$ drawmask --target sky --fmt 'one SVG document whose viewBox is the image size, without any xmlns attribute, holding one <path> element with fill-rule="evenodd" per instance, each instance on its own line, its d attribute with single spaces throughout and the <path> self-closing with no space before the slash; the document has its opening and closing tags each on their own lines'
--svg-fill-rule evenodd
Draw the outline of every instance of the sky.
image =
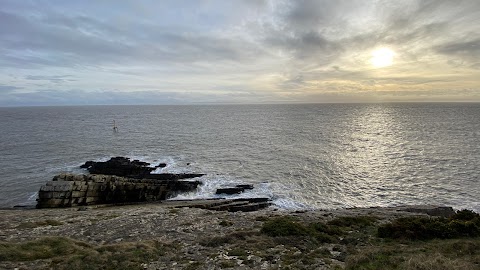
<svg viewBox="0 0 480 270">
<path fill-rule="evenodd" d="M 260 103 L 384 102 L 465 101 L 480 102 L 480 0 L 398 0 L 393 1 L 371 0 L 330 0 L 294 1 L 270 0 L 217 1 L 201 0 L 193 1 L 87 0 L 83 1 L 11 0 L 0 0 L 0 106 L 59 105 Z"/>
</svg>

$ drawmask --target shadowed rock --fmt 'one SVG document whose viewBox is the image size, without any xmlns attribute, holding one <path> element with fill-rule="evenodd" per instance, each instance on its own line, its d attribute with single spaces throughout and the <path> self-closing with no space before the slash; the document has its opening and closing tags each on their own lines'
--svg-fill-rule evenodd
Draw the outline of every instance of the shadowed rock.
<svg viewBox="0 0 480 270">
<path fill-rule="evenodd" d="M 216 194 L 226 194 L 228 195 L 237 194 L 241 193 L 245 191 L 245 189 L 252 189 L 254 188 L 253 185 L 247 184 L 239 184 L 234 187 L 220 188 L 216 190 Z"/>
<path fill-rule="evenodd" d="M 205 174 L 184 173 L 180 174 L 163 173 L 161 174 L 150 174 L 156 168 L 149 167 L 149 163 L 136 160 L 130 161 L 130 159 L 125 157 L 112 157 L 110 160 L 103 162 L 88 161 L 79 167 L 85 168 L 92 174 L 114 175 L 119 176 L 140 179 L 172 180 L 186 179 L 191 178 L 200 177 Z M 166 167 L 166 163 L 160 163 L 157 167 L 161 168 Z"/>
</svg>

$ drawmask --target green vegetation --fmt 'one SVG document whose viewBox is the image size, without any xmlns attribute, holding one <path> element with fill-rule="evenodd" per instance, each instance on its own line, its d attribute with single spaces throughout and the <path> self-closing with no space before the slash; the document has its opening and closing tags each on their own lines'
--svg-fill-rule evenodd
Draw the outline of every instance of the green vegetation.
<svg viewBox="0 0 480 270">
<path fill-rule="evenodd" d="M 129 242 L 99 246 L 61 237 L 50 237 L 22 243 L 0 242 L 0 262 L 23 262 L 39 260 L 42 264 L 54 269 L 143 269 L 145 263 L 156 261 L 176 262 L 183 269 L 206 269 L 211 262 L 218 268 L 234 268 L 240 262 L 254 269 L 265 263 L 281 266 L 282 269 L 313 269 L 324 266 L 334 269 L 413 269 L 417 270 L 450 269 L 480 269 L 480 215 L 468 210 L 463 210 L 448 218 L 438 218 L 423 216 L 413 216 L 394 219 L 387 223 L 376 216 L 360 216 L 338 217 L 327 221 L 301 216 L 295 217 L 289 216 L 265 217 L 255 218 L 263 223 L 259 231 L 253 226 L 247 229 L 235 230 L 236 226 L 226 217 L 217 221 L 223 229 L 216 228 L 216 237 L 209 234 L 200 240 L 201 250 L 208 254 L 209 259 L 205 261 L 200 260 L 192 254 L 184 254 L 183 246 L 178 243 L 167 245 L 155 241 Z M 41 226 L 53 225 L 53 221 L 30 223 Z M 230 259 L 218 256 L 225 253 L 235 258 Z"/>
<path fill-rule="evenodd" d="M 299 262 L 308 265 L 319 259 L 327 263 L 333 259 L 345 262 L 345 269 L 480 269 L 480 215 L 469 210 L 461 210 L 450 218 L 414 217 L 398 218 L 385 225 L 377 225 L 378 217 L 369 216 L 339 217 L 327 222 L 306 223 L 291 217 L 278 217 L 269 219 L 264 222 L 261 233 L 270 237 L 278 243 L 280 239 L 288 239 L 280 242 L 286 246 L 298 248 L 303 253 L 289 253 L 282 258 L 286 265 L 297 267 Z M 322 243 L 336 243 L 330 251 L 320 247 Z"/>
<path fill-rule="evenodd" d="M 314 232 L 301 223 L 295 219 L 291 217 L 285 216 L 274 218 L 265 222 L 262 227 L 261 232 L 269 236 L 275 237 L 282 236 L 305 236 L 313 234 Z"/>
<path fill-rule="evenodd" d="M 351 228 L 358 229 L 365 227 L 374 225 L 374 224 L 378 219 L 378 217 L 374 216 L 347 216 L 343 217 L 339 217 L 332 220 L 327 223 L 331 225 L 342 227 L 347 227 Z"/>
<path fill-rule="evenodd" d="M 337 241 L 339 237 L 348 234 L 348 232 L 354 229 L 364 229 L 369 226 L 373 226 L 377 218 L 373 217 L 358 216 L 356 217 L 340 217 L 325 223 L 321 222 L 317 222 L 309 224 L 304 224 L 293 218 L 283 216 L 267 220 L 264 224 L 261 230 L 262 233 L 272 237 L 278 237 L 299 236 L 312 238 L 320 242 L 332 243 Z"/>
<path fill-rule="evenodd" d="M 346 269 L 356 270 L 377 269 L 402 269 L 449 270 L 453 269 L 464 270 L 480 269 L 480 238 L 474 239 L 457 239 L 421 241 L 391 242 L 384 243 L 378 242 L 371 246 L 361 248 L 355 253 L 347 257 L 346 264 Z"/>
<path fill-rule="evenodd" d="M 0 242 L 0 261 L 29 261 L 50 259 L 53 268 L 59 269 L 143 269 L 140 264 L 158 259 L 164 253 L 165 249 L 164 245 L 154 241 L 150 241 L 134 243 L 122 243 L 113 245 L 95 246 L 82 242 L 62 237 L 49 237 L 23 243 L 18 243 Z"/>
<path fill-rule="evenodd" d="M 447 239 L 463 237 L 475 237 L 480 236 L 480 216 L 472 211 L 468 210 L 457 211 L 455 215 L 449 218 L 408 217 L 397 219 L 388 224 L 378 227 L 378 236 L 384 238 L 402 238 L 416 240 L 427 240 L 436 238 L 443 239 Z"/>
<path fill-rule="evenodd" d="M 226 220 L 222 220 L 219 224 L 219 225 L 224 227 L 228 227 L 233 225 L 233 222 Z"/>
</svg>

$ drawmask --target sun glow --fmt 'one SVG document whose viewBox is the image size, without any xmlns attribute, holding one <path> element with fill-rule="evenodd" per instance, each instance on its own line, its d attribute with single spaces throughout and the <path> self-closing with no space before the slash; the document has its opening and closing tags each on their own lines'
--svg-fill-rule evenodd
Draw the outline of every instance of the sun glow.
<svg viewBox="0 0 480 270">
<path fill-rule="evenodd" d="M 372 52 L 370 61 L 373 66 L 377 68 L 380 68 L 390 66 L 393 64 L 393 59 L 395 55 L 394 51 L 388 48 L 380 48 L 378 49 L 377 49 Z"/>
</svg>

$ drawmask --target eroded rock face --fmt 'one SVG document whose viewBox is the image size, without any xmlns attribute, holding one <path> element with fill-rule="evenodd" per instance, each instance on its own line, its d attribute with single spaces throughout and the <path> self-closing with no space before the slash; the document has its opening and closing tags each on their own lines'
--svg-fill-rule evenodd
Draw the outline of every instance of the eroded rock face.
<svg viewBox="0 0 480 270">
<path fill-rule="evenodd" d="M 50 181 L 40 188 L 39 195 L 37 202 L 37 208 L 52 208 L 78 206 L 100 204 L 117 204 L 137 202 L 147 202 L 164 200 L 183 192 L 194 191 L 201 182 L 199 181 L 158 180 L 154 179 L 137 179 L 122 177 L 111 175 L 85 175 L 61 174 L 56 176 Z"/>
</svg>

